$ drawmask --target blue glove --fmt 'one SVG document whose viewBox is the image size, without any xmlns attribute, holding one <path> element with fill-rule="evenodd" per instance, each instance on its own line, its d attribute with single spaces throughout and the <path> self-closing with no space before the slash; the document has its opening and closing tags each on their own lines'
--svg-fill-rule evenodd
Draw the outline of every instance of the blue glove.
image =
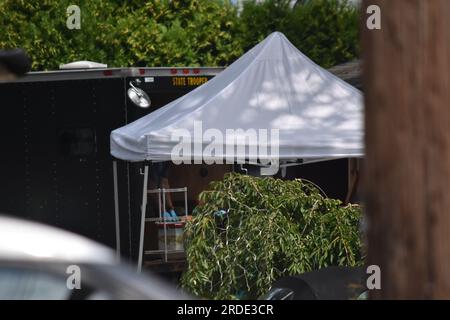
<svg viewBox="0 0 450 320">
<path fill-rule="evenodd" d="M 221 210 L 217 211 L 213 214 L 218 217 L 223 218 L 226 216 L 227 212 L 224 210 Z"/>
<path fill-rule="evenodd" d="M 177 215 L 175 211 L 172 209 L 171 209 L 169 213 L 172 219 L 172 221 L 177 221 L 179 220 Z"/>
<path fill-rule="evenodd" d="M 172 219 L 172 217 L 170 213 L 166 211 L 166 212 L 163 213 L 163 217 L 164 221 L 171 221 Z"/>
</svg>

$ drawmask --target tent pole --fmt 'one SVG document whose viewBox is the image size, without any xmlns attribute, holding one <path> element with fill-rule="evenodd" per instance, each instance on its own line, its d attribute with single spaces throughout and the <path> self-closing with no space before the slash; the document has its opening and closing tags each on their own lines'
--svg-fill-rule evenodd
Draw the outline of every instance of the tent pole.
<svg viewBox="0 0 450 320">
<path fill-rule="evenodd" d="M 114 195 L 114 200 L 115 216 L 115 220 L 116 242 L 116 254 L 117 262 L 120 262 L 120 253 L 121 249 L 120 242 L 120 229 L 119 208 L 118 189 L 117 168 L 117 162 L 115 159 L 113 162 L 113 173 Z"/>
<path fill-rule="evenodd" d="M 138 265 L 138 269 L 137 267 L 138 272 L 141 272 L 142 267 L 143 255 L 144 233 L 145 224 L 145 220 L 147 201 L 147 196 L 148 174 L 148 170 L 149 168 L 147 163 L 146 163 L 144 168 L 144 173 L 143 194 L 142 200 L 141 215 L 140 236 L 139 252 Z"/>
<path fill-rule="evenodd" d="M 167 262 L 167 226 L 167 222 L 163 214 L 164 224 L 164 262 Z M 163 213 L 166 212 L 166 199 L 165 201 L 166 189 L 164 188 L 162 188 L 162 197 L 163 209 Z"/>
</svg>

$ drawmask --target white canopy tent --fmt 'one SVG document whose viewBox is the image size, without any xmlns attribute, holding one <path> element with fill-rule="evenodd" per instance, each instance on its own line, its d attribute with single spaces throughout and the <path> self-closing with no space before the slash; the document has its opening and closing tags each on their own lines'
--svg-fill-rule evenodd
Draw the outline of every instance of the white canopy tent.
<svg viewBox="0 0 450 320">
<path fill-rule="evenodd" d="M 179 140 L 173 139 L 173 132 L 180 132 L 191 137 L 193 143 L 201 144 L 202 148 L 192 148 L 192 158 L 201 159 L 203 150 L 213 141 L 195 134 L 195 125 L 201 124 L 202 132 L 212 129 L 219 130 L 225 138 L 227 129 L 243 129 L 241 133 L 234 133 L 235 156 L 247 159 L 257 157 L 247 148 L 238 148 L 240 143 L 245 144 L 245 132 L 250 129 L 259 130 L 279 129 L 279 159 L 298 159 L 359 157 L 363 155 L 363 118 L 362 95 L 360 91 L 341 80 L 314 63 L 291 44 L 283 34 L 276 31 L 245 54 L 213 79 L 182 97 L 152 113 L 111 133 L 111 154 L 117 158 L 130 161 L 156 160 L 158 161 L 171 160 L 172 153 Z M 214 142 L 215 148 L 214 158 L 218 160 L 227 158 L 226 142 Z M 238 154 L 240 150 L 246 154 Z"/>
<path fill-rule="evenodd" d="M 201 146 L 191 148 L 190 159 L 205 159 L 204 149 L 212 145 L 214 150 L 209 160 L 221 161 L 230 157 L 230 145 L 232 145 L 234 158 L 243 159 L 274 160 L 273 154 L 262 155 L 260 151 L 260 141 L 256 141 L 257 149 L 249 148 L 252 143 L 247 140 L 248 130 L 278 130 L 278 139 L 267 139 L 267 149 L 273 149 L 276 142 L 277 160 L 289 160 L 302 159 L 306 160 L 361 157 L 363 153 L 363 101 L 361 92 L 318 66 L 294 47 L 282 33 L 274 32 L 210 81 L 178 99 L 130 124 L 112 131 L 111 136 L 111 154 L 116 158 L 129 161 L 164 161 L 173 160 L 174 149 L 180 142 L 180 137 L 189 136 L 191 143 Z M 144 177 L 139 264 L 139 270 L 142 263 L 143 241 L 147 195 L 148 166 L 145 165 Z M 118 220 L 117 179 L 115 177 L 116 203 L 116 220 Z M 210 128 L 217 134 L 213 137 L 201 135 Z M 227 130 L 233 130 L 232 138 L 228 140 Z M 221 140 L 216 138 L 220 135 L 225 138 Z"/>
</svg>

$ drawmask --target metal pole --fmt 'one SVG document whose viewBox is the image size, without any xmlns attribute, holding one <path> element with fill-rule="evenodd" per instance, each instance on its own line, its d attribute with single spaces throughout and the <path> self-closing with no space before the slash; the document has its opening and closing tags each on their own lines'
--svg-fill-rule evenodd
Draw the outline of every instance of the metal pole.
<svg viewBox="0 0 450 320">
<path fill-rule="evenodd" d="M 184 196 L 185 194 L 185 214 L 186 220 L 187 222 L 188 210 L 188 206 L 187 191 L 187 187 L 183 188 L 185 189 Z"/>
<path fill-rule="evenodd" d="M 116 244 L 116 254 L 117 262 L 120 262 L 120 252 L 121 248 L 120 243 L 120 229 L 119 208 L 118 189 L 117 168 L 117 161 L 113 161 L 113 173 L 114 195 L 115 217 Z"/>
<path fill-rule="evenodd" d="M 144 237 L 145 225 L 146 206 L 147 204 L 147 196 L 148 174 L 148 165 L 146 164 L 144 168 L 143 194 L 141 212 L 141 216 L 140 237 L 139 253 L 138 262 L 138 267 L 137 269 L 140 273 L 142 268 L 143 254 Z"/>
<path fill-rule="evenodd" d="M 163 214 L 164 232 L 164 241 L 165 245 L 164 250 L 165 248 L 164 253 L 165 257 L 164 261 L 167 262 L 167 231 L 166 226 L 167 228 L 167 223 L 165 218 Z M 162 192 L 163 200 L 162 198 L 163 208 L 164 212 L 166 212 L 166 208 L 165 193 L 166 190 L 163 188 L 162 187 Z"/>
<path fill-rule="evenodd" d="M 162 209 L 161 198 L 161 190 L 159 187 L 158 191 L 159 190 L 158 194 L 158 198 L 159 214 L 160 222 L 163 221 Z"/>
</svg>

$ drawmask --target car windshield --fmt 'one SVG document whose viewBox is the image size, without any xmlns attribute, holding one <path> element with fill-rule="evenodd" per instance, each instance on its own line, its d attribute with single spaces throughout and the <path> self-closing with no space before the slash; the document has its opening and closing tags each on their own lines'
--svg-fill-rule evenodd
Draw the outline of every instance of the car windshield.
<svg viewBox="0 0 450 320">
<path fill-rule="evenodd" d="M 65 279 L 54 275 L 44 271 L 4 267 L 0 267 L 0 300 L 29 300 L 38 299 L 53 300 L 68 299 L 71 293 L 71 291 L 67 288 Z"/>
</svg>

